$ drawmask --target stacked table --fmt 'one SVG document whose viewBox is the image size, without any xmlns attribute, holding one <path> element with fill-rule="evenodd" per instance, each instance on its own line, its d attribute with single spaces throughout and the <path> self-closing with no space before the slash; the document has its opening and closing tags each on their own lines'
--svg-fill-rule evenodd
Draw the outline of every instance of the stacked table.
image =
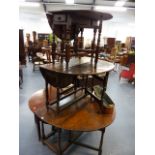
<svg viewBox="0 0 155 155">
<path fill-rule="evenodd" d="M 115 117 L 115 109 L 114 104 L 110 98 L 106 93 L 106 90 L 109 72 L 115 67 L 112 63 L 101 60 L 99 60 L 97 64 L 90 57 L 86 57 L 78 58 L 72 57 L 69 64 L 65 62 L 50 64 L 43 65 L 39 68 L 45 80 L 45 89 L 40 90 L 33 94 L 29 101 L 29 106 L 34 115 L 38 133 L 39 139 L 58 155 L 61 155 L 71 144 L 75 144 L 92 149 L 98 151 L 98 154 L 101 155 L 102 151 L 102 145 L 104 132 L 106 127 L 110 125 L 114 121 Z M 85 144 L 80 143 L 76 141 L 79 136 L 84 132 L 99 131 L 97 130 L 101 131 L 101 138 L 100 143 L 98 148 Z M 93 86 L 94 78 L 101 81 L 102 90 L 101 97 L 97 97 L 94 93 Z M 49 134 L 45 134 L 44 127 L 46 124 L 51 125 L 52 129 Z M 109 112 L 105 106 L 105 102 L 108 106 L 108 103 L 113 104 L 113 108 Z M 83 84 L 79 86 L 78 82 L 79 76 L 82 77 Z M 63 139 L 64 132 L 68 135 L 64 143 Z M 92 86 L 88 84 L 89 78 L 91 77 Z M 101 73 L 105 73 L 105 77 L 100 77 Z M 52 137 L 58 139 L 52 142 Z M 64 90 L 64 88 L 68 87 L 71 83 L 72 86 Z"/>
</svg>

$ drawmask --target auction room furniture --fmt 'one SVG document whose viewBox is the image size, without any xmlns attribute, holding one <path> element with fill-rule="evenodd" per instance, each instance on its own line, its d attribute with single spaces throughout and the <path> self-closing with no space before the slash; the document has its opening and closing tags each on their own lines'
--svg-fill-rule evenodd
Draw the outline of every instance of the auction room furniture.
<svg viewBox="0 0 155 155">
<path fill-rule="evenodd" d="M 29 101 L 29 106 L 34 115 L 38 133 L 38 137 L 41 142 L 46 145 L 58 155 L 62 155 L 67 148 L 72 144 L 76 144 L 84 147 L 98 151 L 98 155 L 102 155 L 102 149 L 103 137 L 105 130 L 105 128 L 111 124 L 115 118 L 115 105 L 111 99 L 107 94 L 106 91 L 109 73 L 114 67 L 113 63 L 98 59 L 98 57 L 100 46 L 100 39 L 102 27 L 102 21 L 107 20 L 112 18 L 111 14 L 97 12 L 93 11 L 79 10 L 74 11 L 70 10 L 62 11 L 50 12 L 47 14 L 48 22 L 53 30 L 52 57 L 52 63 L 45 64 L 40 66 L 40 70 L 45 82 L 45 89 L 40 90 L 33 94 Z M 79 32 L 81 33 L 80 37 L 82 38 L 84 28 L 93 28 L 94 30 L 92 48 L 90 52 L 90 56 L 86 57 L 84 54 L 80 55 L 80 50 L 77 46 L 77 39 Z M 77 139 L 83 132 L 90 132 L 92 131 L 101 131 L 101 138 L 98 148 L 78 142 Z M 58 62 L 55 61 L 57 55 L 56 50 L 55 35 L 62 40 L 61 49 L 59 55 L 63 58 Z M 52 130 L 49 134 L 45 133 L 45 125 L 51 126 Z M 72 51 L 70 47 L 70 41 L 74 38 L 74 46 Z M 96 36 L 97 30 L 98 32 L 97 46 L 95 48 Z M 96 85 L 95 81 L 99 81 L 100 85 Z M 67 137 L 64 139 L 64 133 L 67 133 Z"/>
<path fill-rule="evenodd" d="M 49 46 L 44 46 L 41 48 L 42 50 L 43 57 L 45 54 L 46 58 L 44 58 L 44 63 L 51 63 L 51 47 Z"/>
<path fill-rule="evenodd" d="M 101 60 L 98 60 L 97 67 L 94 62 L 91 62 L 91 57 L 83 57 L 81 58 L 71 58 L 68 67 L 65 63 L 67 62 L 59 63 L 42 65 L 40 68 L 42 74 L 45 80 L 46 86 L 45 90 L 41 90 L 34 94 L 31 98 L 29 102 L 30 109 L 34 112 L 35 119 L 37 123 L 39 137 L 43 143 L 47 145 L 51 149 L 59 155 L 63 153 L 72 143 L 95 150 L 99 152 L 98 154 L 101 155 L 102 147 L 103 135 L 106 127 L 110 125 L 113 121 L 115 117 L 115 109 L 114 104 L 110 98 L 106 93 L 106 89 L 109 71 L 110 71 L 115 67 L 112 63 Z M 80 135 L 83 132 L 97 131 L 101 131 L 101 138 L 99 148 L 80 143 L 75 141 Z M 102 81 L 102 92 L 100 97 L 95 95 L 95 94 L 91 87 L 88 87 L 87 81 L 89 75 L 99 78 L 97 75 L 102 73 L 106 73 L 106 75 Z M 69 137 L 68 141 L 63 147 L 62 144 L 61 137 L 64 129 L 67 132 Z M 84 77 L 85 85 L 80 87 L 76 86 L 76 79 L 79 75 Z M 51 125 L 54 127 L 51 133 L 45 136 L 44 129 L 45 124 Z M 50 137 L 57 133 L 58 141 L 54 144 L 49 141 Z M 72 90 L 67 90 L 61 91 L 61 89 L 66 87 L 71 84 L 73 84 Z M 50 88 L 48 87 L 50 84 Z"/>
<path fill-rule="evenodd" d="M 133 49 L 134 48 L 135 50 L 135 37 L 127 37 L 126 40 L 126 46 L 128 51 Z"/>
<path fill-rule="evenodd" d="M 48 40 L 49 34 L 47 33 L 38 33 L 38 41 L 41 43 L 43 43 L 44 40 Z"/>
<path fill-rule="evenodd" d="M 22 65 L 26 65 L 26 55 L 25 51 L 24 42 L 23 30 L 21 29 L 19 29 L 19 60 L 21 64 Z"/>
<path fill-rule="evenodd" d="M 109 126 L 113 121 L 115 118 L 115 108 L 113 112 L 114 113 L 107 114 L 103 113 L 99 113 L 100 109 L 97 103 L 93 101 L 92 101 L 88 98 L 86 98 L 77 103 L 72 105 L 61 113 L 59 114 L 51 110 L 47 111 L 45 104 L 45 94 L 44 90 L 39 90 L 39 91 L 33 94 L 29 101 L 29 106 L 32 111 L 33 111 L 35 118 L 39 136 L 40 140 L 45 144 L 53 151 L 58 155 L 63 154 L 63 153 L 71 144 L 75 144 L 92 149 L 96 151 L 99 151 L 99 155 L 101 155 L 102 151 L 103 136 L 105 131 L 105 128 Z M 82 134 L 82 130 L 83 132 L 100 131 L 101 131 L 101 138 L 99 142 L 99 148 L 94 147 L 87 144 L 81 143 L 77 141 L 77 138 Z M 53 130 L 49 133 L 45 134 L 45 129 L 44 127 L 46 124 L 51 125 Z M 55 99 L 56 93 L 56 89 L 52 88 L 51 96 L 48 96 L 52 99 Z M 50 139 L 51 136 L 57 139 L 57 143 L 51 140 Z M 67 131 L 65 141 L 63 139 L 63 133 Z"/>
<path fill-rule="evenodd" d="M 134 63 L 130 64 L 129 69 L 130 70 L 122 70 L 119 76 L 119 79 L 124 78 L 128 79 L 130 81 L 134 79 L 135 71 L 135 65 Z"/>
<path fill-rule="evenodd" d="M 41 49 L 33 44 L 32 48 L 31 46 L 32 56 L 33 70 L 33 71 L 37 71 L 36 70 L 39 66 L 44 64 L 44 59 L 38 56 L 37 57 L 37 53 L 41 53 Z"/>
<path fill-rule="evenodd" d="M 100 51 L 100 40 L 102 29 L 102 23 L 104 20 L 108 20 L 112 18 L 112 15 L 105 13 L 97 12 L 89 10 L 67 10 L 63 11 L 57 11 L 49 12 L 46 14 L 48 19 L 49 24 L 53 31 L 52 53 L 52 59 L 54 64 L 55 58 L 57 54 L 63 58 L 61 59 L 65 58 L 66 63 L 68 64 L 71 57 L 74 56 L 84 56 L 88 54 L 88 52 L 91 54 L 91 57 L 95 57 L 95 62 L 99 61 L 98 60 L 98 55 Z M 80 49 L 83 48 L 83 33 L 85 28 L 89 28 L 93 29 L 94 33 L 92 40 L 92 49 L 88 51 L 85 51 Z M 56 53 L 56 49 L 55 36 L 56 36 L 61 39 L 61 51 L 60 53 Z M 72 39 L 74 41 L 73 46 L 74 44 L 73 52 L 71 52 L 70 43 Z M 79 41 L 78 37 L 79 33 L 81 38 L 80 44 L 79 46 Z M 96 39 L 96 37 L 97 32 L 98 33 L 98 37 Z"/>
<path fill-rule="evenodd" d="M 115 38 L 106 38 L 105 36 L 104 41 L 104 43 L 106 47 L 106 53 L 112 54 L 111 53 L 113 48 L 115 48 L 116 40 Z"/>
<path fill-rule="evenodd" d="M 28 33 L 26 33 L 26 41 L 25 48 L 28 58 L 29 62 L 32 62 L 32 50 L 31 52 L 32 47 L 31 49 L 33 43 L 32 42 L 30 39 L 30 34 Z"/>
</svg>

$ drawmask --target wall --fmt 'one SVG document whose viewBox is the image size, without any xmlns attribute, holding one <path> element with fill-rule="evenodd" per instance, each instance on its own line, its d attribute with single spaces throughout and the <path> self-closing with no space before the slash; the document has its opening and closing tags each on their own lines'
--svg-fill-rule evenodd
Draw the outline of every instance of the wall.
<svg viewBox="0 0 155 155">
<path fill-rule="evenodd" d="M 120 23 L 106 22 L 104 23 L 103 21 L 103 25 L 101 39 L 101 46 L 105 45 L 104 44 L 104 38 L 107 37 L 112 37 L 116 38 L 116 39 L 121 41 L 124 42 L 126 41 L 126 37 L 129 36 L 133 36 L 134 38 L 135 34 L 135 30 L 134 25 L 132 25 L 124 23 Z M 85 43 L 87 44 L 91 43 L 91 41 L 93 34 L 93 30 L 87 29 L 84 31 Z"/>
</svg>

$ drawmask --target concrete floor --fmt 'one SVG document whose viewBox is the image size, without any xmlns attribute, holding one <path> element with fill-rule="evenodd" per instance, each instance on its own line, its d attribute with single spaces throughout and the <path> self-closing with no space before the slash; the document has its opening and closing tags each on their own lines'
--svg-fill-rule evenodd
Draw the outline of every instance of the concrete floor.
<svg viewBox="0 0 155 155">
<path fill-rule="evenodd" d="M 129 83 L 123 81 L 119 82 L 118 73 L 112 71 L 110 74 L 107 88 L 107 92 L 114 102 L 116 106 L 117 113 L 116 118 L 114 122 L 111 126 L 107 127 L 104 137 L 103 144 L 103 150 L 102 155 L 135 155 L 135 90 L 134 86 Z M 20 128 L 19 129 L 19 137 L 20 135 L 19 143 L 20 141 L 19 148 L 19 155 L 53 155 L 55 154 L 40 142 L 38 140 L 36 129 L 32 112 L 28 109 L 28 99 L 30 98 L 31 94 L 40 89 L 44 88 L 44 80 L 41 75 L 39 71 L 33 72 L 32 69 L 32 64 L 28 62 L 27 67 L 23 67 L 24 81 L 23 86 L 22 84 L 23 89 L 20 89 L 19 96 L 19 109 L 20 107 L 19 116 L 20 119 L 19 124 Z M 78 146 L 73 145 L 70 149 L 65 152 L 65 155 L 97 155 L 97 152 Z M 91 144 L 97 146 L 98 146 L 100 138 L 100 132 L 94 132 L 90 133 L 85 133 L 79 140 L 85 143 Z"/>
</svg>

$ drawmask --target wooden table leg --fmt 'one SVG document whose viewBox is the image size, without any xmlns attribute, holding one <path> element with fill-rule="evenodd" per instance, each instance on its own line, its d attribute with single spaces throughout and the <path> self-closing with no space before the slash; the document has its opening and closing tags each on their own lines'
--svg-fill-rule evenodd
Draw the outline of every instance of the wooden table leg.
<svg viewBox="0 0 155 155">
<path fill-rule="evenodd" d="M 61 147 L 61 129 L 59 127 L 58 132 L 58 150 L 57 155 L 62 155 L 63 153 Z"/>
<path fill-rule="evenodd" d="M 41 134 L 40 125 L 40 121 L 36 115 L 34 115 L 34 117 L 37 129 L 38 137 L 39 142 L 41 139 Z"/>
<path fill-rule="evenodd" d="M 71 131 L 68 131 L 68 142 L 71 142 Z"/>
<path fill-rule="evenodd" d="M 84 77 L 85 87 L 85 94 L 87 94 L 87 90 L 88 82 L 88 76 L 86 76 Z"/>
<path fill-rule="evenodd" d="M 41 121 L 41 127 L 42 131 L 40 132 L 42 132 L 41 137 L 42 143 L 45 144 L 44 142 L 45 138 L 44 123 Z"/>
<path fill-rule="evenodd" d="M 101 131 L 101 136 L 99 148 L 99 152 L 98 155 L 102 155 L 102 150 L 103 138 L 105 132 L 105 128 L 104 127 Z"/>
</svg>

